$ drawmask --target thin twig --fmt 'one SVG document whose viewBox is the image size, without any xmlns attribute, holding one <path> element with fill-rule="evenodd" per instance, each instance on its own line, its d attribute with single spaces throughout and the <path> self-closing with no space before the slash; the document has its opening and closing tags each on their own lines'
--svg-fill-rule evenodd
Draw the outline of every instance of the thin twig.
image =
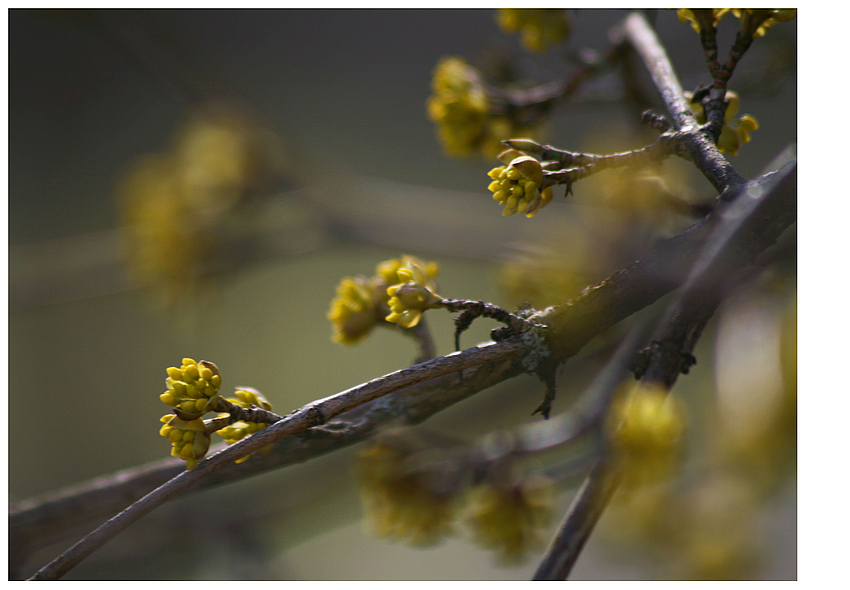
<svg viewBox="0 0 850 590">
<path fill-rule="evenodd" d="M 724 158 L 717 148 L 699 129 L 699 125 L 689 107 L 688 102 L 664 48 L 644 16 L 639 13 L 632 13 L 624 20 L 623 29 L 627 38 L 640 56 L 648 70 L 670 114 L 674 128 L 684 133 L 682 144 L 687 148 L 689 156 L 697 167 L 712 184 L 719 193 L 738 193 L 745 186 L 745 181 Z"/>
<path fill-rule="evenodd" d="M 622 481 L 623 467 L 612 454 L 603 453 L 583 482 L 550 544 L 534 576 L 533 580 L 565 580 L 569 575 L 596 524 Z M 702 328 L 714 312 L 717 302 L 716 298 L 712 304 L 680 308 L 668 324 L 664 334 L 658 339 L 670 343 L 669 347 L 657 349 L 661 351 L 649 359 L 644 381 L 660 381 L 670 390 L 681 372 L 678 362 L 681 354 L 691 354 Z M 609 391 L 609 397 L 614 390 L 612 386 Z"/>
<path fill-rule="evenodd" d="M 608 48 L 604 56 L 597 62 L 585 64 L 573 71 L 567 79 L 554 81 L 524 90 L 508 89 L 488 86 L 486 91 L 490 99 L 490 109 L 493 114 L 505 115 L 512 109 L 516 110 L 527 111 L 531 114 L 532 120 L 522 121 L 527 124 L 533 123 L 534 114 L 541 114 L 548 111 L 558 102 L 567 99 L 580 89 L 582 84 L 589 78 L 600 71 L 607 64 L 614 64 L 623 53 L 623 41 L 617 41 Z"/>
</svg>

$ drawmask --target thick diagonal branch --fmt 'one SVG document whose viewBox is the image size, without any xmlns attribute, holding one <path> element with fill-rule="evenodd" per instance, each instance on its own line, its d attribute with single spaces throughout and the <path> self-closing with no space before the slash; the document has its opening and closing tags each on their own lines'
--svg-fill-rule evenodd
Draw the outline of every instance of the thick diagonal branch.
<svg viewBox="0 0 850 590">
<path fill-rule="evenodd" d="M 690 356 L 702 330 L 719 302 L 719 292 L 733 270 L 744 266 L 754 258 L 749 250 L 758 229 L 762 240 L 773 233 L 765 219 L 784 210 L 793 219 L 796 215 L 796 163 L 750 183 L 742 197 L 722 211 L 720 221 L 693 264 L 688 279 L 679 295 L 669 306 L 663 321 L 664 329 L 656 342 L 665 344 L 651 350 L 642 380 L 662 383 L 668 389 L 673 386 L 682 370 L 682 355 Z M 534 576 L 535 580 L 563 580 L 568 576 L 584 545 L 620 483 L 622 476 L 622 467 L 613 455 L 603 454 L 579 490 Z"/>
<path fill-rule="evenodd" d="M 109 535 L 71 550 L 61 564 L 52 564 L 40 574 L 46 577 L 59 576 L 112 536 L 163 502 L 189 490 L 249 476 L 259 471 L 292 463 L 336 449 L 366 437 L 382 419 L 402 417 L 413 424 L 477 392 L 523 372 L 521 339 L 514 338 L 446 356 L 402 370 L 308 405 L 274 425 L 202 461 L 194 471 L 182 473 L 153 492 L 135 508 L 129 509 L 105 524 Z M 552 359 L 562 361 L 572 356 L 601 331 L 650 304 L 682 283 L 700 250 L 710 238 L 718 216 L 717 212 L 678 236 L 653 248 L 647 255 L 567 303 L 539 312 L 533 320 L 546 326 L 546 342 Z M 734 255 L 726 262 L 731 265 L 743 265 L 773 243 L 780 233 L 796 220 L 796 175 L 784 174 L 781 190 L 770 189 L 770 199 L 749 219 L 731 248 Z M 56 502 L 67 507 L 74 503 L 73 495 L 34 505 L 10 515 L 10 536 L 44 525 L 44 515 L 56 519 Z M 379 404 L 340 429 L 338 438 L 332 435 L 333 429 L 317 429 L 314 434 L 298 434 L 362 404 L 398 390 L 393 403 Z M 121 490 L 139 489 L 138 482 L 130 478 L 108 487 L 101 481 L 96 491 L 78 492 L 77 497 L 111 494 L 119 503 L 127 501 Z M 234 466 L 233 461 L 270 443 L 288 437 L 271 455 Z M 460 383 L 455 377 L 439 380 L 434 378 L 479 365 Z M 167 466 L 157 476 L 166 477 L 175 467 Z M 150 470 L 144 476 L 153 477 Z"/>
</svg>

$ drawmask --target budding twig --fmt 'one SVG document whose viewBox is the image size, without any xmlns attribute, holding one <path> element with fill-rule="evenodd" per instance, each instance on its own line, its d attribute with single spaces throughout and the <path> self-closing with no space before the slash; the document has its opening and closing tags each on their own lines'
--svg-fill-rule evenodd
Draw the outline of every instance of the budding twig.
<svg viewBox="0 0 850 590">
<path fill-rule="evenodd" d="M 740 242 L 744 240 L 745 229 L 765 208 L 796 195 L 796 165 L 779 172 L 765 174 L 771 187 L 763 190 L 760 186 L 763 180 L 749 182 L 748 199 L 739 200 L 732 204 L 693 264 L 688 278 L 677 298 L 669 305 L 660 324 L 665 328 L 659 340 L 667 342 L 668 346 L 654 350 L 644 370 L 643 380 L 663 383 L 668 389 L 672 387 L 681 371 L 682 354 L 690 355 L 705 324 L 711 316 L 719 301 L 719 286 L 728 275 L 722 271 L 740 256 Z M 603 455 L 578 492 L 535 574 L 534 580 L 547 580 L 564 579 L 568 576 L 593 528 L 622 480 L 622 467 L 612 455 Z"/>
<path fill-rule="evenodd" d="M 745 180 L 726 160 L 715 145 L 704 134 L 689 107 L 680 83 L 674 71 L 666 52 L 645 17 L 639 13 L 632 13 L 625 19 L 623 27 L 626 37 L 640 56 L 648 70 L 670 114 L 672 124 L 676 130 L 685 132 L 680 141 L 686 155 L 712 184 L 719 193 L 737 194 L 744 188 Z"/>
<path fill-rule="evenodd" d="M 466 368 L 484 364 L 521 350 L 523 344 L 515 339 L 469 349 L 397 371 L 329 397 L 311 402 L 268 427 L 199 462 L 195 469 L 185 471 L 156 489 L 102 525 L 37 572 L 31 579 L 57 579 L 117 534 L 154 509 L 194 486 L 205 477 L 236 460 L 259 450 L 267 445 L 314 426 L 323 424 L 335 416 L 375 399 L 416 383 Z"/>
<path fill-rule="evenodd" d="M 424 396 L 417 387 L 401 400 L 394 416 L 401 412 L 408 422 L 416 423 L 437 411 L 486 387 L 523 372 L 518 357 L 525 348 L 521 338 L 509 338 L 462 351 L 386 375 L 330 397 L 311 403 L 263 430 L 201 461 L 194 470 L 182 472 L 107 522 L 36 573 L 35 579 L 52 579 L 60 577 L 111 538 L 160 505 L 199 484 L 214 481 L 212 475 L 235 460 L 257 451 L 271 443 L 307 429 L 353 408 L 397 390 L 469 367 L 487 365 L 487 370 L 478 369 L 473 382 L 445 384 Z M 570 302 L 536 313 L 532 320 L 547 325 L 547 344 L 554 360 L 566 360 L 597 334 L 656 300 L 680 284 L 683 279 L 677 274 L 690 267 L 695 252 L 713 237 L 707 232 L 712 226 L 711 215 L 668 243 L 654 248 L 643 260 L 627 267 Z M 747 217 L 747 238 L 739 240 L 741 252 L 729 264 L 739 266 L 772 244 L 776 237 L 795 220 L 796 177 L 790 174 L 796 170 L 785 170 L 772 175 L 764 182 L 753 182 L 762 197 L 754 204 L 766 204 Z M 256 462 L 259 470 L 295 462 L 335 447 L 335 441 L 317 437 L 304 447 L 286 450 L 267 464 Z M 256 472 L 249 461 L 233 474 L 230 479 Z M 355 442 L 356 437 L 343 437 L 341 444 Z M 18 519 L 10 515 L 10 527 Z"/>
</svg>

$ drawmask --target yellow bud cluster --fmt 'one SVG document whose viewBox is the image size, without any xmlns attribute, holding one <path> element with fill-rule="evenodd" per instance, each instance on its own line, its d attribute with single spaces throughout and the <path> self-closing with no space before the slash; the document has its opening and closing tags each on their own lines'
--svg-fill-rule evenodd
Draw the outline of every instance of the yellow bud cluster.
<svg viewBox="0 0 850 590">
<path fill-rule="evenodd" d="M 132 278 L 142 285 L 152 287 L 163 294 L 165 303 L 170 304 L 194 292 L 212 268 L 222 269 L 220 252 L 225 251 L 241 215 L 250 213 L 246 206 L 269 194 L 284 173 L 286 156 L 276 135 L 252 113 L 234 105 L 216 102 L 202 105 L 190 112 L 185 122 L 177 128 L 168 148 L 158 153 L 141 157 L 129 166 L 127 174 L 121 179 L 116 196 L 120 203 L 128 266 Z"/>
<path fill-rule="evenodd" d="M 520 32 L 521 44 L 526 50 L 539 53 L 560 42 L 567 38 L 570 33 L 570 25 L 565 9 L 529 9 L 499 8 L 497 14 L 497 21 L 502 30 L 508 33 Z"/>
<path fill-rule="evenodd" d="M 385 433 L 379 442 L 359 454 L 357 471 L 364 508 L 377 536 L 405 539 L 415 545 L 429 545 L 456 531 L 455 520 L 469 526 L 476 541 L 486 547 L 497 551 L 503 562 L 517 562 L 529 550 L 541 545 L 541 534 L 551 518 L 555 484 L 544 475 L 524 473 L 521 466 L 501 464 L 500 468 L 487 474 L 483 483 L 473 484 L 473 478 L 458 473 L 461 463 L 466 471 L 468 457 L 456 448 L 442 446 L 438 441 L 422 438 L 407 431 Z"/>
<path fill-rule="evenodd" d="M 427 545 L 432 544 L 451 531 L 455 515 L 456 499 L 455 494 L 438 491 L 428 483 L 434 479 L 424 466 L 414 461 L 410 465 L 412 454 L 407 450 L 379 443 L 360 454 L 357 470 L 361 486 L 361 495 L 376 534 L 382 537 L 392 537 L 409 540 L 414 545 Z"/>
<path fill-rule="evenodd" d="M 428 118 L 436 124 L 438 137 L 446 153 L 453 156 L 467 156 L 477 153 L 490 157 L 497 155 L 503 148 L 501 141 L 514 137 L 540 135 L 540 126 L 517 121 L 514 117 L 496 113 L 487 94 L 479 72 L 460 57 L 446 57 L 441 59 L 434 71 L 432 85 L 433 92 L 427 102 Z"/>
<path fill-rule="evenodd" d="M 327 315 L 332 324 L 333 329 L 332 340 L 345 344 L 353 344 L 365 338 L 376 324 L 381 320 L 382 316 L 378 310 L 380 294 L 374 282 L 363 277 L 344 277 L 337 287 L 337 297 L 333 299 Z"/>
<path fill-rule="evenodd" d="M 265 410 L 271 411 L 272 407 L 266 398 L 258 391 L 256 389 L 244 387 L 240 387 L 235 390 L 236 399 L 232 398 L 226 398 L 231 402 L 244 408 L 250 408 L 251 406 L 255 406 Z"/>
<path fill-rule="evenodd" d="M 390 296 L 387 291 L 389 287 L 408 280 L 399 276 L 399 270 L 417 267 L 423 276 L 423 284 L 432 290 L 436 290 L 436 278 L 439 273 L 439 265 L 435 262 L 425 262 L 415 257 L 406 255 L 398 259 L 391 259 L 377 264 L 375 275 L 368 279 L 361 276 L 343 278 L 337 287 L 337 296 L 331 303 L 327 316 L 332 324 L 333 331 L 332 340 L 345 344 L 353 344 L 365 338 L 376 325 L 386 325 L 385 317 L 390 313 Z"/>
<path fill-rule="evenodd" d="M 191 419 L 200 416 L 214 408 L 215 402 L 221 383 L 220 373 L 216 365 L 208 361 L 197 362 L 190 358 L 184 358 L 180 368 L 170 366 L 167 370 L 168 376 L 166 383 L 168 390 L 160 396 L 160 400 L 167 405 L 179 410 L 184 419 Z"/>
<path fill-rule="evenodd" d="M 410 269 L 414 266 L 418 267 L 422 273 L 425 282 L 431 289 L 436 289 L 436 279 L 439 273 L 439 263 L 431 261 L 426 262 L 414 256 L 405 255 L 398 259 L 392 259 L 379 263 L 376 267 L 376 275 L 382 282 L 388 286 L 403 282 L 407 280 L 398 274 L 401 269 Z"/>
<path fill-rule="evenodd" d="M 219 393 L 221 378 L 219 370 L 214 363 L 207 361 L 197 362 L 190 358 L 184 358 L 181 367 L 171 367 L 167 369 L 168 377 L 166 381 L 169 390 L 160 396 L 161 401 L 174 408 L 174 412 L 160 419 L 164 423 L 159 432 L 172 443 L 172 456 L 185 460 L 189 469 L 193 469 L 209 450 L 212 432 L 216 432 L 230 444 L 265 428 L 269 424 L 240 421 L 234 421 L 237 416 L 230 417 L 234 405 L 248 409 L 255 407 L 271 411 L 271 404 L 256 390 L 249 388 L 240 388 L 235 391 L 236 398 L 223 399 Z M 201 416 L 210 411 L 220 412 L 217 418 L 204 421 Z M 270 444 L 254 454 L 266 454 L 272 449 Z M 236 461 L 241 462 L 249 457 L 245 456 Z"/>
<path fill-rule="evenodd" d="M 739 96 L 734 91 L 727 91 L 725 97 L 728 103 L 724 116 L 724 122 L 717 145 L 719 150 L 735 156 L 742 144 L 750 141 L 750 132 L 758 129 L 758 122 L 751 115 L 743 115 L 739 117 L 735 117 L 738 111 L 740 102 Z M 693 94 L 686 91 L 685 96 L 689 100 L 691 109 L 700 125 L 707 121 L 702 105 L 698 102 L 692 102 Z"/>
<path fill-rule="evenodd" d="M 699 34 L 704 23 L 712 26 L 716 26 L 720 19 L 732 10 L 728 8 L 716 9 L 701 9 L 697 10 L 691 9 L 680 9 L 676 12 L 681 23 L 690 23 L 691 27 Z"/>
<path fill-rule="evenodd" d="M 194 469 L 199 461 L 206 453 L 210 446 L 210 437 L 206 430 L 206 426 L 201 418 L 185 421 L 172 414 L 167 414 L 159 420 L 164 423 L 160 430 L 160 435 L 167 438 L 172 444 L 172 456 L 185 460 L 187 464 L 187 469 Z"/>
<path fill-rule="evenodd" d="M 540 535 L 551 519 L 554 496 L 554 486 L 551 480 L 541 475 L 533 475 L 513 485 L 482 484 L 473 489 L 471 495 L 471 503 L 466 520 L 472 529 L 476 542 L 484 546 L 498 551 L 500 560 L 506 563 L 514 563 L 523 559 L 528 551 L 542 546 L 543 537 Z"/>
<path fill-rule="evenodd" d="M 425 310 L 439 307 L 442 298 L 433 291 L 425 271 L 416 263 L 410 262 L 408 266 L 399 269 L 396 274 L 400 283 L 386 288 L 389 298 L 388 305 L 391 312 L 386 317 L 386 321 L 396 323 L 403 328 L 413 328 L 420 322 L 422 315 Z"/>
<path fill-rule="evenodd" d="M 497 167 L 489 171 L 488 176 L 493 179 L 488 188 L 493 194 L 493 199 L 504 205 L 503 216 L 509 216 L 518 213 L 525 214 L 529 219 L 552 200 L 552 187 L 540 188 L 543 177 L 541 164 L 528 156 L 515 158 L 509 165 Z"/>
<path fill-rule="evenodd" d="M 797 14 L 797 9 L 731 9 L 734 15 L 740 19 L 742 30 L 751 30 L 754 22 L 762 21 L 752 32 L 753 39 L 761 37 L 772 27 L 779 22 L 788 22 L 796 18 Z"/>
<path fill-rule="evenodd" d="M 484 134 L 488 110 L 488 101 L 477 71 L 459 57 L 446 57 L 441 60 L 434 71 L 432 84 L 433 92 L 427 103 L 429 118 L 437 124 L 439 138 L 447 153 L 461 156 L 476 152 Z"/>
<path fill-rule="evenodd" d="M 237 421 L 227 427 L 215 432 L 223 438 L 227 444 L 232 444 L 241 440 L 247 436 L 266 428 L 269 424 L 241 421 Z M 268 445 L 253 454 L 261 455 L 266 454 L 271 451 L 273 445 Z M 236 463 L 241 463 L 249 459 L 250 455 L 247 455 L 236 460 Z"/>
<path fill-rule="evenodd" d="M 740 20 L 743 35 L 750 35 L 754 39 L 761 37 L 778 22 L 787 22 L 796 18 L 797 9 L 736 9 L 724 8 L 722 9 L 678 9 L 678 18 L 683 23 L 690 23 L 693 29 L 699 34 L 704 26 L 716 26 L 719 20 L 730 12 Z"/>
<path fill-rule="evenodd" d="M 618 450 L 625 461 L 627 472 L 632 480 L 643 481 L 651 481 L 667 475 L 680 457 L 685 427 L 684 411 L 680 404 L 660 385 L 635 385 L 612 409 L 609 431 L 613 446 Z"/>
</svg>

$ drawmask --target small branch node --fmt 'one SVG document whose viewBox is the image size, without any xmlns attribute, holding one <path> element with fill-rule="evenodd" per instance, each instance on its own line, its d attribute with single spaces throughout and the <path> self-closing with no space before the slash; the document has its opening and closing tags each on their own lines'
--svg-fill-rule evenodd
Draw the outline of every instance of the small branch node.
<svg viewBox="0 0 850 590">
<path fill-rule="evenodd" d="M 654 129 L 662 133 L 664 133 L 671 129 L 671 125 L 664 116 L 656 114 L 650 110 L 645 110 L 641 116 L 641 123 L 645 124 Z"/>
</svg>

